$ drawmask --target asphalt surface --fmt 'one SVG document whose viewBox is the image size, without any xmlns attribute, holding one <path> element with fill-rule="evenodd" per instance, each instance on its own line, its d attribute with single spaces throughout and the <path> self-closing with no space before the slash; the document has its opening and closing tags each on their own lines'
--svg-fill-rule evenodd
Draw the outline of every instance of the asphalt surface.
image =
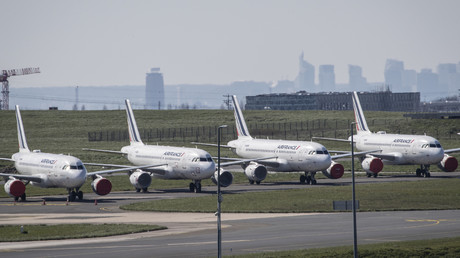
<svg viewBox="0 0 460 258">
<path fill-rule="evenodd" d="M 215 257 L 217 253 L 217 227 L 215 214 L 199 213 L 176 213 L 128 212 L 120 210 L 118 205 L 145 200 L 186 197 L 215 194 L 216 187 L 204 187 L 201 194 L 189 193 L 188 189 L 154 190 L 148 193 L 122 192 L 112 193 L 103 197 L 86 193 L 84 201 L 67 203 L 64 196 L 29 197 L 27 202 L 14 203 L 11 198 L 0 198 L 0 223 L 17 225 L 37 224 L 84 223 L 148 223 L 168 226 L 167 230 L 120 236 L 86 239 L 0 243 L 0 256 L 11 257 L 144 257 Z M 310 214 L 223 214 L 222 216 L 223 228 L 222 232 L 223 240 L 222 246 L 224 255 L 280 250 L 347 245 L 353 245 L 352 213 Z M 357 216 L 358 226 L 358 244 L 460 236 L 460 211 L 449 211 L 359 212 Z M 351 178 L 335 180 L 319 180 L 317 185 L 300 185 L 292 182 L 255 185 L 234 185 L 224 189 L 224 193 L 230 193 L 315 187 L 327 187 L 350 184 Z M 374 178 L 357 178 L 357 183 L 373 183 L 406 180 L 435 180 L 439 178 L 449 177 L 460 178 L 460 173 L 432 173 L 432 178 L 417 178 L 413 176 L 398 176 Z"/>
</svg>

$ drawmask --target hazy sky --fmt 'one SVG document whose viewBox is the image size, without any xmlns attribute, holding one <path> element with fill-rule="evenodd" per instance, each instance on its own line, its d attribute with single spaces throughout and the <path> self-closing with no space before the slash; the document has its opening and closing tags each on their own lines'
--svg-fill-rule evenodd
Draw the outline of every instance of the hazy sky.
<svg viewBox="0 0 460 258">
<path fill-rule="evenodd" d="M 316 67 L 316 74 L 320 64 L 335 64 L 336 83 L 348 82 L 348 63 L 363 67 L 363 74 L 370 82 L 383 81 L 383 71 L 386 58 L 391 58 L 403 61 L 406 69 L 436 68 L 439 63 L 460 63 L 460 1 L 456 0 L 405 0 L 359 1 L 352 0 L 300 1 L 234 0 L 224 1 L 210 0 L 188 1 L 167 0 L 163 1 L 132 1 L 0 0 L 2 32 L 0 40 L 0 69 L 31 67 L 40 67 L 42 74 L 10 78 L 10 87 L 42 86 L 139 85 L 145 84 L 145 73 L 152 67 L 160 67 L 164 75 L 165 84 L 195 83 L 212 83 L 225 84 L 238 80 L 269 81 L 283 79 L 295 80 L 298 70 L 298 57 L 303 50 L 305 59 Z"/>
</svg>

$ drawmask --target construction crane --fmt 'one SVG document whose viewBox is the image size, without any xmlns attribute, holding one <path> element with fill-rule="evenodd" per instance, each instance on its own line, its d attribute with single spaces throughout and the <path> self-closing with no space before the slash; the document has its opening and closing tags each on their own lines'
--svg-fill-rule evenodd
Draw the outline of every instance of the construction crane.
<svg viewBox="0 0 460 258">
<path fill-rule="evenodd" d="M 2 100 L 0 103 L 0 110 L 8 110 L 9 108 L 9 86 L 8 77 L 13 76 L 32 74 L 36 73 L 40 73 L 40 72 L 39 68 L 21 68 L 23 69 L 2 70 L 2 72 L 0 75 L 0 81 L 2 84 L 2 92 L 1 92 L 3 96 Z"/>
</svg>

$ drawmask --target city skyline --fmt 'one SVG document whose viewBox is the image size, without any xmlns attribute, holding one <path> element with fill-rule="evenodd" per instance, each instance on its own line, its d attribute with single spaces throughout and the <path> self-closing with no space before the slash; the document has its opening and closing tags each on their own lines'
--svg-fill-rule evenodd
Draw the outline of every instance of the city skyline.
<svg viewBox="0 0 460 258">
<path fill-rule="evenodd" d="M 166 85 L 185 84 L 228 84 L 235 81 L 260 81 L 295 80 L 298 73 L 298 55 L 303 51 L 307 61 L 317 67 L 331 63 L 335 68 L 336 83 L 347 83 L 349 79 L 348 65 L 362 66 L 362 76 L 369 82 L 383 82 L 386 59 L 402 60 L 407 68 L 418 71 L 428 68 L 435 72 L 438 64 L 457 63 L 460 59 L 460 34 L 456 32 L 460 23 L 459 9 L 460 2 L 447 0 L 439 1 L 357 1 L 224 1 L 217 2 L 208 0 L 190 1 L 67 1 L 41 0 L 37 1 L 1 1 L 5 11 L 0 17 L 1 24 L 8 24 L 3 30 L 0 69 L 14 69 L 26 67 L 40 67 L 42 74 L 12 78 L 10 87 L 141 85 L 145 83 L 145 75 L 151 67 L 161 67 Z"/>
</svg>

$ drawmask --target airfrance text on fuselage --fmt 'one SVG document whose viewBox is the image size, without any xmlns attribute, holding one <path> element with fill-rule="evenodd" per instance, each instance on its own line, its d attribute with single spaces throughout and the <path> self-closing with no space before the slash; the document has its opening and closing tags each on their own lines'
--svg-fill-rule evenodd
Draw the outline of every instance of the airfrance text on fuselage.
<svg viewBox="0 0 460 258">
<path fill-rule="evenodd" d="M 392 142 L 399 143 L 411 143 L 415 140 L 411 139 L 394 139 L 394 141 Z"/>
<path fill-rule="evenodd" d="M 291 145 L 280 145 L 276 148 L 281 149 L 287 149 L 292 150 L 296 150 L 301 146 Z"/>
<path fill-rule="evenodd" d="M 172 156 L 181 157 L 185 154 L 184 153 L 170 152 L 166 152 L 162 155 L 168 156 Z"/>
</svg>

